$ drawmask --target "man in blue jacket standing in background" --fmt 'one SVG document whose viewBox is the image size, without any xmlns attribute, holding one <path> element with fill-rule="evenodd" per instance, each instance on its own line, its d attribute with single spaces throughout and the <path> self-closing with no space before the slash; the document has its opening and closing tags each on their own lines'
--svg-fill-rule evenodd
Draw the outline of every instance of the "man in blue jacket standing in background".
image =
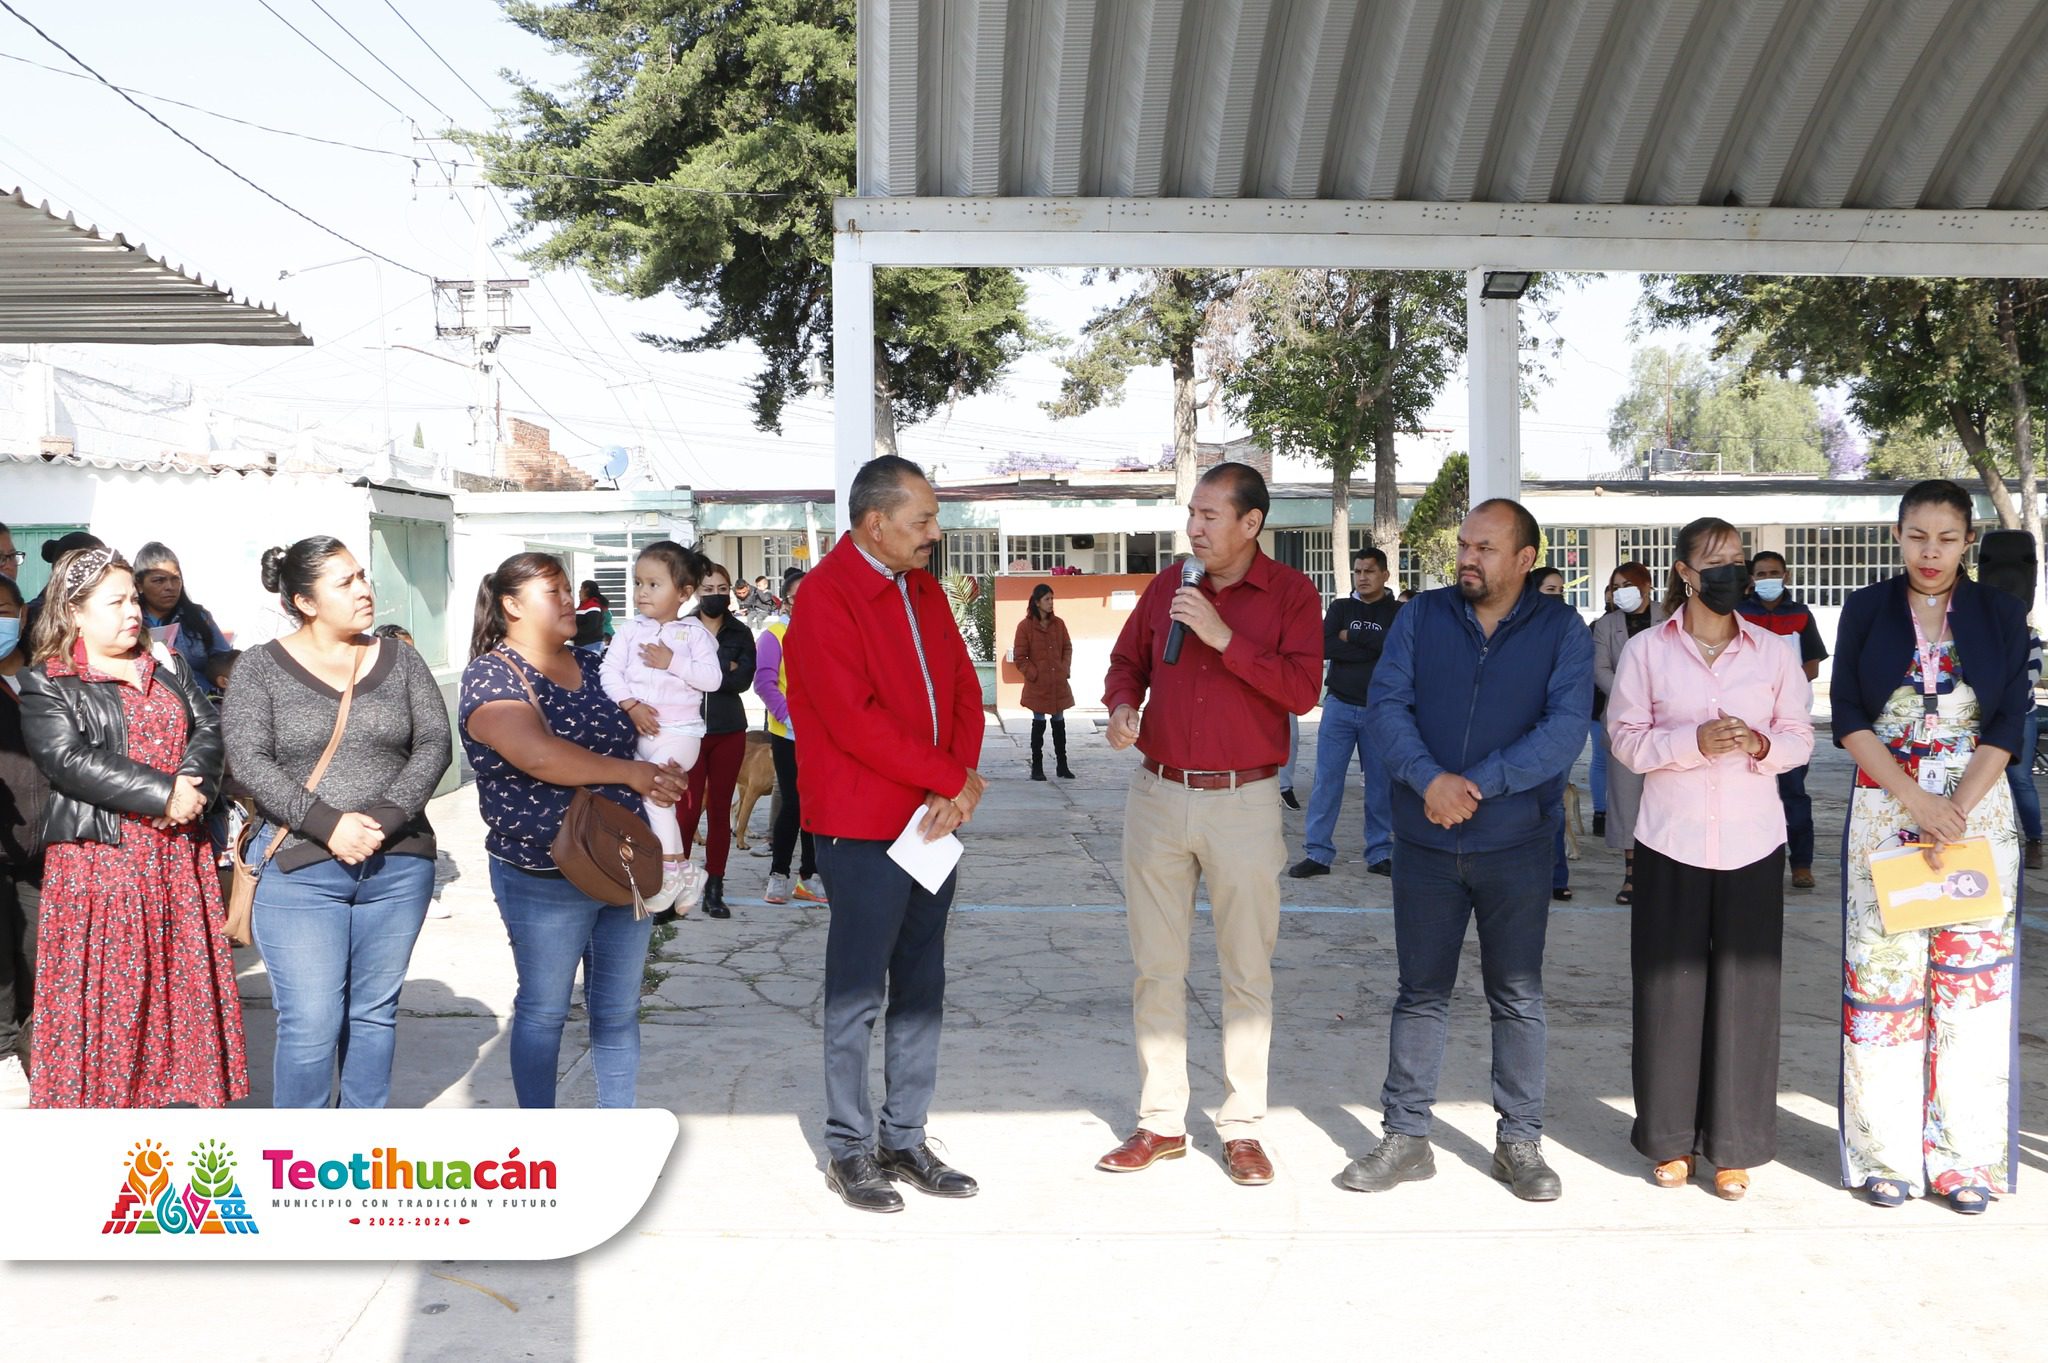
<svg viewBox="0 0 2048 1363">
<path fill-rule="evenodd" d="M 1499 1116 L 1493 1173 L 1526 1201 L 1554 1200 L 1562 1186 L 1541 1153 L 1546 1034 L 1542 974 L 1554 841 L 1565 777 L 1581 746 L 1593 696 L 1591 634 L 1562 599 L 1524 590 L 1539 551 L 1540 530 L 1531 512 L 1513 500 L 1494 499 L 1473 508 L 1458 530 L 1457 586 L 1423 593 L 1397 615 L 1371 685 L 1368 726 L 1391 776 L 1394 836 L 1393 895 L 1399 980 L 1390 1033 L 1388 1070 L 1381 1096 L 1384 1133 L 1378 1145 L 1342 1173 L 1345 1187 L 1371 1193 L 1435 1174 L 1428 1137 L 1448 1031 L 1448 1012 L 1467 924 L 1477 918 L 1484 989 L 1491 1014 L 1493 1103 Z"/>
</svg>

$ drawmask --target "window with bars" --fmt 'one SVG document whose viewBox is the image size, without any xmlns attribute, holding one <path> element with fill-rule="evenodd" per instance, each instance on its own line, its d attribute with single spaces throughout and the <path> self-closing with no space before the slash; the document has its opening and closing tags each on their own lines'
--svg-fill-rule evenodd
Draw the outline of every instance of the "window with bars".
<svg viewBox="0 0 2048 1363">
<path fill-rule="evenodd" d="M 633 615 L 632 568 L 638 550 L 648 544 L 669 538 L 667 532 L 657 531 L 596 532 L 589 536 L 593 552 L 593 561 L 590 575 L 597 583 L 607 602 L 615 622 L 621 624 Z"/>
<path fill-rule="evenodd" d="M 1661 597 L 1669 580 L 1675 557 L 1675 544 L 1679 527 L 1656 527 L 1624 528 L 1618 532 L 1618 563 L 1641 562 L 1650 572 L 1656 596 Z M 1744 557 L 1754 554 L 1754 529 L 1743 527 L 1740 532 Z"/>
<path fill-rule="evenodd" d="M 949 530 L 944 533 L 932 566 L 933 573 L 942 579 L 953 574 L 962 574 L 978 578 L 995 574 L 1001 570 L 999 532 L 992 530 Z"/>
<path fill-rule="evenodd" d="M 1583 527 L 1550 527 L 1545 532 L 1548 548 L 1546 562 L 1564 575 L 1565 600 L 1576 609 L 1583 611 L 1592 610 L 1597 594 L 1593 576 L 1593 561 L 1590 529 Z"/>
<path fill-rule="evenodd" d="M 1023 560 L 1028 562 L 1032 572 L 1047 572 L 1066 565 L 1065 537 L 1058 535 L 1025 535 L 1009 537 L 1009 552 L 1011 560 Z"/>
<path fill-rule="evenodd" d="M 1788 591 L 1813 607 L 1840 607 L 1851 593 L 1897 571 L 1898 553 L 1890 524 L 1788 526 L 1786 548 Z"/>
<path fill-rule="evenodd" d="M 1326 602 L 1341 592 L 1350 591 L 1350 564 L 1352 555 L 1372 544 L 1370 529 L 1354 526 L 1351 532 L 1351 553 L 1347 555 L 1340 575 L 1332 561 L 1331 546 L 1332 537 L 1330 530 L 1284 530 L 1276 533 L 1275 556 L 1282 562 L 1297 567 L 1313 581 Z M 1423 566 L 1416 554 L 1404 544 L 1399 555 L 1399 569 L 1389 590 L 1421 590 L 1425 587 Z"/>
<path fill-rule="evenodd" d="M 762 541 L 764 566 L 762 570 L 770 579 L 773 589 L 779 594 L 783 576 L 791 568 L 807 570 L 815 566 L 808 556 L 808 536 L 803 533 L 764 535 Z M 818 549 L 821 557 L 829 552 L 836 538 L 835 533 L 820 531 L 818 535 Z"/>
</svg>

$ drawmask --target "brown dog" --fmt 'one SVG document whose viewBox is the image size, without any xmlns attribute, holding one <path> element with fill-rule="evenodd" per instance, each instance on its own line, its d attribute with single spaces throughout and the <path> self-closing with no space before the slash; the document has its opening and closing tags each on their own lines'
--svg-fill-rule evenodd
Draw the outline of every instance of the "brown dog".
<svg viewBox="0 0 2048 1363">
<path fill-rule="evenodd" d="M 773 792 L 776 779 L 769 737 L 765 732 L 754 730 L 747 733 L 745 750 L 736 785 L 733 818 L 734 841 L 742 852 L 748 848 L 747 829 L 754 806 L 759 799 Z"/>
</svg>

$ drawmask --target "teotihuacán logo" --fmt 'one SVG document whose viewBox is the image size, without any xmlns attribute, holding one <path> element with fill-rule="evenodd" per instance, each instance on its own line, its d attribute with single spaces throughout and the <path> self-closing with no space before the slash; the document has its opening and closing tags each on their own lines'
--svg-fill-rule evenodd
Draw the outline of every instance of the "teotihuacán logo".
<svg viewBox="0 0 2048 1363">
<path fill-rule="evenodd" d="M 169 1172 L 174 1163 L 163 1145 L 153 1140 L 144 1140 L 131 1148 L 125 1177 L 101 1231 L 103 1235 L 206 1234 L 259 1234 L 259 1227 L 248 1209 L 236 1175 L 237 1157 L 217 1139 L 201 1142 L 188 1159 L 189 1172 L 181 1188 Z"/>
</svg>

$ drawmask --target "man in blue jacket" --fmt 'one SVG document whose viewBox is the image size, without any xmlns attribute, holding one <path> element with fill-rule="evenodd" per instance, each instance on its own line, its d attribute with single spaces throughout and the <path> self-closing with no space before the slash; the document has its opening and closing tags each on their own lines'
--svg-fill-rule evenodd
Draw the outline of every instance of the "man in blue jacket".
<svg viewBox="0 0 2048 1363">
<path fill-rule="evenodd" d="M 1562 1186 L 1540 1151 L 1546 1042 L 1542 974 L 1552 860 L 1566 774 L 1582 745 L 1592 698 L 1593 651 L 1589 631 L 1562 599 L 1523 590 L 1539 550 L 1540 530 L 1530 511 L 1512 500 L 1494 499 L 1473 508 L 1458 531 L 1457 586 L 1423 593 L 1397 615 L 1371 683 L 1368 731 L 1378 744 L 1392 781 L 1394 910 L 1399 978 L 1381 1104 L 1385 1135 L 1373 1150 L 1343 1171 L 1344 1186 L 1367 1193 L 1434 1176 L 1428 1136 L 1448 1031 L 1447 1017 L 1467 924 L 1477 918 L 1484 986 L 1492 1021 L 1494 1104 L 1499 1115 L 1493 1173 L 1527 1201 L 1555 1200 Z"/>
</svg>

